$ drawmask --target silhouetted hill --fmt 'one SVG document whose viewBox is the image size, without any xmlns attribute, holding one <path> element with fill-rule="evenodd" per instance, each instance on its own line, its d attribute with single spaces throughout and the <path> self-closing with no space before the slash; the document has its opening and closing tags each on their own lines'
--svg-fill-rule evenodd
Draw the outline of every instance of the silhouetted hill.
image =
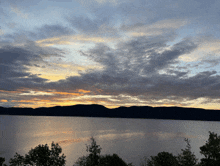
<svg viewBox="0 0 220 166">
<path fill-rule="evenodd" d="M 188 120 L 192 120 L 215 121 L 220 121 L 220 110 L 209 110 L 192 108 L 172 107 L 155 107 L 143 106 L 121 107 L 113 109 L 109 109 L 103 106 L 94 104 L 92 105 L 85 105 L 63 106 L 59 106 L 47 108 L 43 107 L 34 109 L 30 108 L 8 108 L 0 107 L 0 115 L 20 115 L 43 116 L 65 116 L 88 117 L 101 117 L 124 118 L 134 118 L 155 119 L 165 119 Z"/>
</svg>

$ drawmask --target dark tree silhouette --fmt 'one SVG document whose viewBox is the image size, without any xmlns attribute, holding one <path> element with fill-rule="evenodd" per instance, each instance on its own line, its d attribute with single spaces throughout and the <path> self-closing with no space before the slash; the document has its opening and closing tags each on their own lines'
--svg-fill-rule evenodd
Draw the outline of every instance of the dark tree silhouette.
<svg viewBox="0 0 220 166">
<path fill-rule="evenodd" d="M 100 145 L 97 145 L 95 140 L 92 136 L 91 138 L 91 145 L 86 145 L 87 149 L 85 150 L 90 153 L 89 154 L 88 156 L 83 156 L 79 158 L 78 159 L 74 165 L 75 166 L 97 166 L 99 162 L 101 150 Z"/>
<path fill-rule="evenodd" d="M 85 166 L 89 165 L 89 163 L 87 159 L 88 156 L 81 156 L 83 157 L 79 157 L 73 166 Z"/>
<path fill-rule="evenodd" d="M 9 162 L 10 164 L 10 166 L 21 166 L 25 165 L 25 160 L 24 156 L 21 156 L 21 155 L 17 153 L 15 154 L 13 159 L 11 158 Z"/>
<path fill-rule="evenodd" d="M 180 166 L 196 166 L 197 164 L 198 159 L 196 157 L 194 154 L 194 153 L 191 152 L 191 147 L 189 139 L 185 139 L 187 138 L 184 139 L 187 144 L 185 149 L 181 149 L 182 153 L 180 155 L 179 153 L 177 158 Z"/>
<path fill-rule="evenodd" d="M 6 164 L 2 164 L 5 162 L 5 158 L 1 157 L 0 158 L 0 166 L 6 166 Z"/>
<path fill-rule="evenodd" d="M 91 138 L 91 145 L 86 145 L 87 149 L 87 152 L 89 152 L 89 155 L 87 156 L 83 156 L 79 158 L 78 159 L 73 166 L 128 166 L 117 154 L 110 155 L 106 155 L 104 156 L 100 155 L 101 151 L 101 149 L 100 145 L 97 145 L 95 140 L 92 136 Z M 130 164 L 129 164 L 129 166 L 133 166 Z"/>
<path fill-rule="evenodd" d="M 112 154 L 114 155 L 109 155 L 101 156 L 100 161 L 98 165 L 99 166 L 129 166 L 116 154 Z"/>
<path fill-rule="evenodd" d="M 100 145 L 97 145 L 95 140 L 92 136 L 91 139 L 92 142 L 91 145 L 87 145 L 87 150 L 85 151 L 90 152 L 89 156 L 88 157 L 89 163 L 90 161 L 91 166 L 96 166 L 98 165 L 101 151 Z"/>
<path fill-rule="evenodd" d="M 204 154 L 204 158 L 201 159 L 201 161 L 200 165 L 203 166 L 215 166 L 220 165 L 220 136 L 217 136 L 214 132 L 210 132 L 209 130 L 209 138 L 207 142 L 206 140 L 206 144 L 200 147 L 200 152 L 203 156 Z"/>
<path fill-rule="evenodd" d="M 147 159 L 147 166 L 177 166 L 179 165 L 178 162 L 177 158 L 175 156 L 174 157 L 172 153 L 165 152 L 161 152 L 156 156 L 151 156 L 150 159 Z M 146 164 L 145 162 L 144 164 Z"/>
<path fill-rule="evenodd" d="M 27 165 L 46 166 L 64 166 L 66 161 L 65 158 L 66 157 L 63 153 L 61 157 L 60 154 L 62 152 L 62 148 L 59 145 L 52 142 L 51 147 L 51 151 L 46 143 L 46 145 L 39 145 L 33 149 L 30 150 L 24 157 L 17 153 L 16 154 L 13 159 L 12 157 L 9 162 L 10 164 L 10 166 L 20 166 Z"/>
<path fill-rule="evenodd" d="M 31 149 L 25 157 L 25 162 L 28 164 L 32 165 L 36 164 L 37 165 L 41 165 L 46 164 L 44 165 L 49 165 L 50 155 L 50 151 L 48 146 L 47 144 L 45 145 L 39 145 L 33 149 Z"/>
<path fill-rule="evenodd" d="M 127 166 L 134 166 L 133 163 L 128 163 Z"/>
</svg>

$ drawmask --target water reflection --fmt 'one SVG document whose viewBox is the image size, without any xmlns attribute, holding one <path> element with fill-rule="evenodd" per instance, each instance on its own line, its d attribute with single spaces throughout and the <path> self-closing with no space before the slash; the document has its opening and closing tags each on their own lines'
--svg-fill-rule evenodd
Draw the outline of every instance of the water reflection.
<svg viewBox="0 0 220 166">
<path fill-rule="evenodd" d="M 156 155 L 158 152 L 165 151 L 176 154 L 181 152 L 181 148 L 185 148 L 184 138 L 189 138 L 191 141 L 192 150 L 196 155 L 197 157 L 201 157 L 199 151 L 199 147 L 205 144 L 205 142 L 208 138 L 208 131 L 212 131 L 218 133 L 220 132 L 220 124 L 217 122 L 183 121 L 169 120 L 130 119 L 108 118 L 94 118 L 72 117 L 45 117 L 23 116 L 0 116 L 0 155 L 6 158 L 6 162 L 17 152 L 22 155 L 26 154 L 30 149 L 42 144 L 47 144 L 50 146 L 52 141 L 59 143 L 63 150 L 63 152 L 67 157 L 67 166 L 73 165 L 74 162 L 80 157 L 87 154 L 85 144 L 89 144 L 90 137 L 92 136 L 96 139 L 97 144 L 101 146 L 102 150 L 101 154 L 111 154 L 115 153 L 128 163 L 132 162 L 136 165 L 139 165 L 140 159 L 144 156 Z"/>
</svg>

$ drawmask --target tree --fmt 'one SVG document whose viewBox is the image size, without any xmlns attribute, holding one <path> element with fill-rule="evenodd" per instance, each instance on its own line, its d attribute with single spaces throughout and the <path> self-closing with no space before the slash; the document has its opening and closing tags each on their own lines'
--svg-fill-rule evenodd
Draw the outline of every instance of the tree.
<svg viewBox="0 0 220 166">
<path fill-rule="evenodd" d="M 53 141 L 51 145 L 50 158 L 50 165 L 62 166 L 65 165 L 66 161 L 65 159 L 66 157 L 63 153 L 60 157 L 59 155 L 62 153 L 62 149 L 58 144 L 57 142 L 55 145 Z"/>
<path fill-rule="evenodd" d="M 88 156 L 83 156 L 78 159 L 74 165 L 75 166 L 97 166 L 99 162 L 101 150 L 100 145 L 97 145 L 95 140 L 92 136 L 90 139 L 91 139 L 91 145 L 86 145 L 86 151 L 90 153 L 89 154 Z"/>
<path fill-rule="evenodd" d="M 87 161 L 87 157 L 85 156 L 81 156 L 83 157 L 79 157 L 73 166 L 87 166 L 88 165 Z"/>
<path fill-rule="evenodd" d="M 22 156 L 17 153 L 16 154 L 13 159 L 10 159 L 9 164 L 10 162 L 10 166 L 19 166 L 28 165 L 45 166 L 64 166 L 66 161 L 65 162 L 65 157 L 63 153 L 61 157 L 60 154 L 62 151 L 61 147 L 53 142 L 52 141 L 51 147 L 51 151 L 46 143 L 46 145 L 39 145 L 33 149 L 30 150 L 25 156 L 25 157 Z"/>
<path fill-rule="evenodd" d="M 201 165 L 204 166 L 213 166 L 220 165 L 220 136 L 216 136 L 218 135 L 214 133 L 209 131 L 209 138 L 207 142 L 206 140 L 206 144 L 200 147 L 200 153 L 205 156 L 205 157 L 201 159 Z"/>
<path fill-rule="evenodd" d="M 46 164 L 44 165 L 49 165 L 50 155 L 50 151 L 48 146 L 47 144 L 45 145 L 39 145 L 33 149 L 30 150 L 26 156 L 25 154 L 25 163 L 28 164 L 32 165 L 36 164 L 38 166 L 42 165 Z"/>
<path fill-rule="evenodd" d="M 21 154 L 16 153 L 14 156 L 14 159 L 10 158 L 12 159 L 9 160 L 10 166 L 23 166 L 25 162 L 25 160 L 24 156 L 19 155 Z"/>
<path fill-rule="evenodd" d="M 0 158 L 0 166 L 6 166 L 6 164 L 2 164 L 5 162 L 5 158 L 1 157 Z"/>
<path fill-rule="evenodd" d="M 178 166 L 178 161 L 176 157 L 174 156 L 173 155 L 173 154 L 166 152 L 161 152 L 156 156 L 151 156 L 150 159 L 147 159 L 147 166 L 172 166 L 170 165 L 174 166 Z"/>
<path fill-rule="evenodd" d="M 95 140 L 92 136 L 91 138 L 91 142 L 92 141 L 91 145 L 87 145 L 87 150 L 85 151 L 89 152 L 90 152 L 90 153 L 87 160 L 89 160 L 89 161 L 91 165 L 91 166 L 95 166 L 98 165 L 101 151 L 100 145 L 97 145 Z"/>
<path fill-rule="evenodd" d="M 90 153 L 89 154 L 88 156 L 83 156 L 79 158 L 78 159 L 73 166 L 114 166 L 128 166 L 117 154 L 110 155 L 106 155 L 104 156 L 100 155 L 101 151 L 101 149 L 100 145 L 97 145 L 95 140 L 92 136 L 91 139 L 91 145 L 86 145 L 87 149 L 86 151 Z M 129 166 L 132 166 L 131 163 Z"/>
<path fill-rule="evenodd" d="M 128 163 L 127 166 L 134 166 L 133 163 Z"/>
<path fill-rule="evenodd" d="M 101 156 L 100 161 L 98 165 L 99 166 L 129 166 L 116 154 L 112 154 L 114 155 L 109 155 Z"/>
<path fill-rule="evenodd" d="M 180 166 L 196 166 L 198 160 L 194 154 L 194 153 L 191 152 L 191 147 L 190 142 L 189 140 L 185 138 L 186 139 L 184 139 L 187 144 L 186 148 L 185 149 L 181 149 L 182 153 L 178 155 L 177 159 L 178 159 Z"/>
</svg>

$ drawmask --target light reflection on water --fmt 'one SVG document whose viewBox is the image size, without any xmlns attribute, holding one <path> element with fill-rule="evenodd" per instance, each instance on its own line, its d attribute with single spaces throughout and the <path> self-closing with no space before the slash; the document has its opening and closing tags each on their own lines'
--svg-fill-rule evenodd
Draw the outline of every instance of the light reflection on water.
<svg viewBox="0 0 220 166">
<path fill-rule="evenodd" d="M 181 152 L 181 149 L 186 147 L 184 140 L 184 138 L 189 138 L 191 142 L 192 150 L 198 158 L 202 156 L 199 153 L 199 147 L 205 144 L 205 141 L 208 139 L 209 131 L 220 133 L 220 126 L 219 122 L 182 121 L 170 120 L 131 119 L 109 118 L 94 118 L 72 117 L 49 117 L 43 116 L 39 117 L 33 116 L 0 116 L 0 156 L 5 157 L 7 162 L 16 152 L 22 155 L 26 154 L 30 149 L 42 144 L 47 144 L 50 146 L 52 141 L 57 142 L 62 148 L 63 152 L 67 157 L 67 166 L 71 166 L 80 157 L 87 154 L 85 144 L 89 144 L 89 138 L 93 136 L 102 149 L 101 154 L 117 154 L 128 163 L 132 162 L 136 165 L 139 165 L 140 159 L 144 156 L 156 155 L 159 152 L 166 151 L 174 154 L 175 155 Z"/>
</svg>

